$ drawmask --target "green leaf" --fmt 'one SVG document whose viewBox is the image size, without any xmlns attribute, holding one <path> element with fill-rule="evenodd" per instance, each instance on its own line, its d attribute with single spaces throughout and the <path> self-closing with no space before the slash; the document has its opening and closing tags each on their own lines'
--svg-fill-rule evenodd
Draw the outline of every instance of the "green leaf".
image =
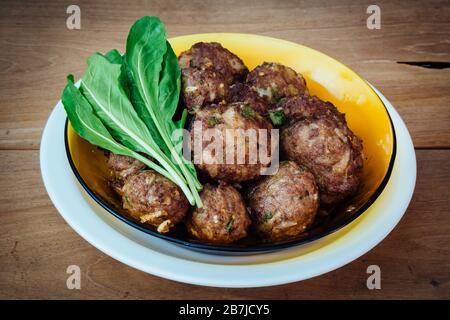
<svg viewBox="0 0 450 320">
<path fill-rule="evenodd" d="M 176 167 L 161 150 L 153 138 L 147 127 L 137 114 L 127 97 L 120 83 L 121 66 L 110 62 L 107 58 L 100 54 L 96 53 L 88 59 L 88 69 L 82 78 L 81 91 L 85 96 L 103 123 L 114 138 L 133 151 L 146 153 L 159 162 L 161 166 L 165 168 L 190 200 L 191 193 L 185 183 L 185 178 L 177 172 Z"/>
<path fill-rule="evenodd" d="M 169 134 L 176 128 L 173 124 L 172 119 L 177 109 L 181 88 L 181 71 L 179 67 L 177 58 L 170 44 L 166 43 L 167 50 L 163 60 L 163 63 L 160 78 L 159 85 L 158 106 L 162 117 L 161 119 L 166 126 Z"/>
<path fill-rule="evenodd" d="M 177 139 L 173 140 L 173 131 L 176 129 L 183 129 L 187 116 L 187 110 L 184 108 L 181 120 L 182 126 L 180 126 L 180 122 L 173 122 L 173 118 L 178 106 L 179 98 L 181 90 L 181 71 L 178 64 L 178 60 L 169 42 L 166 42 L 167 50 L 163 60 L 163 64 L 160 77 L 158 102 L 159 113 L 162 116 L 160 120 L 163 125 L 165 125 L 165 130 L 171 138 L 174 145 L 178 145 L 182 136 Z M 192 162 L 188 162 L 182 157 L 181 150 L 174 150 L 178 152 L 182 161 L 189 171 L 193 178 L 196 188 L 200 189 L 201 185 L 198 180 L 195 168 Z"/>
<path fill-rule="evenodd" d="M 117 49 L 113 49 L 109 51 L 104 55 L 111 63 L 122 65 L 121 64 L 123 63 L 123 58 L 119 51 Z"/>
<path fill-rule="evenodd" d="M 152 115 L 152 109 L 156 109 L 158 102 L 160 73 L 162 68 L 163 59 L 167 50 L 166 39 L 166 35 L 164 26 L 158 17 L 150 17 L 146 16 L 136 21 L 132 27 L 127 38 L 126 51 L 126 58 L 127 68 L 136 84 L 137 89 L 148 110 L 149 114 Z"/>
<path fill-rule="evenodd" d="M 176 121 L 175 124 L 176 128 L 181 129 L 182 129 L 186 126 L 185 125 L 187 118 L 188 114 L 188 110 L 187 109 L 183 109 L 183 111 L 180 120 Z"/>
<path fill-rule="evenodd" d="M 135 105 L 140 115 L 149 127 L 154 126 L 157 130 L 167 148 L 164 152 L 172 157 L 177 168 L 187 181 L 198 206 L 201 207 L 201 200 L 197 191 L 201 189 L 201 184 L 193 173 L 194 169 L 192 163 L 187 163 L 175 147 L 171 136 L 175 126 L 172 119 L 177 106 L 180 88 L 180 73 L 175 54 L 167 45 L 165 29 L 158 17 L 144 17 L 135 22 L 131 29 L 127 39 L 126 52 L 126 64 L 130 79 L 134 84 L 144 105 Z"/>
<path fill-rule="evenodd" d="M 173 144 L 181 139 L 172 137 L 174 130 L 184 128 L 188 110 L 184 110 L 180 120 L 174 122 L 173 117 L 177 110 L 181 86 L 180 81 L 181 75 L 176 56 L 166 39 L 165 29 L 158 17 L 143 17 L 133 24 L 127 39 L 126 54 L 122 55 L 115 48 L 104 55 L 97 53 L 88 58 L 88 68 L 82 78 L 80 90 L 73 85 L 73 77 L 69 77 L 69 82 L 63 94 L 63 100 L 68 116 L 76 131 L 83 137 L 91 142 L 115 153 L 131 156 L 142 161 L 177 184 L 185 194 L 190 203 L 201 207 L 202 203 L 198 192 L 202 187 L 197 177 L 194 165 L 183 158 Z M 140 154 L 144 153 L 152 157 L 152 162 Z"/>
<path fill-rule="evenodd" d="M 146 164 L 151 168 L 170 179 L 171 177 L 168 172 L 150 160 L 136 153 L 117 142 L 111 135 L 101 121 L 94 112 L 90 104 L 75 85 L 73 75 L 69 75 L 67 78 L 68 82 L 63 92 L 61 99 L 73 129 L 77 132 L 78 135 L 92 144 L 117 154 L 129 156 L 138 159 Z"/>
<path fill-rule="evenodd" d="M 107 58 L 98 53 L 91 56 L 88 60 L 88 68 L 82 78 L 81 87 L 81 91 L 87 99 L 94 109 L 96 113 L 111 133 L 113 137 L 132 150 L 139 152 L 148 152 L 151 146 L 156 146 L 146 126 L 138 116 L 127 97 L 119 81 L 121 70 L 120 65 L 110 63 Z"/>
<path fill-rule="evenodd" d="M 117 49 L 113 49 L 109 51 L 104 55 L 111 63 L 121 65 L 121 75 L 120 73 L 119 81 L 125 92 L 128 98 L 130 98 L 130 91 L 128 78 L 126 73 L 125 62 L 124 58 Z"/>
<path fill-rule="evenodd" d="M 130 90 L 130 100 L 138 115 L 146 125 L 150 132 L 154 140 L 162 149 L 167 156 L 170 152 L 163 140 L 152 118 L 149 113 L 145 104 L 141 97 L 137 86 L 133 79 L 132 75 L 128 67 L 125 67 L 125 72 L 127 79 L 128 86 Z"/>
<path fill-rule="evenodd" d="M 155 17 L 144 17 L 135 22 L 130 31 L 127 40 L 125 60 L 126 66 L 126 72 L 130 89 L 130 93 L 131 101 L 139 116 L 147 126 L 155 141 L 162 149 L 166 155 L 170 156 L 170 150 L 162 138 L 155 122 L 159 122 L 160 119 L 155 119 L 152 108 L 156 109 L 158 102 L 160 73 L 162 69 L 163 60 L 167 49 L 166 42 L 165 28 L 159 18 Z"/>
</svg>

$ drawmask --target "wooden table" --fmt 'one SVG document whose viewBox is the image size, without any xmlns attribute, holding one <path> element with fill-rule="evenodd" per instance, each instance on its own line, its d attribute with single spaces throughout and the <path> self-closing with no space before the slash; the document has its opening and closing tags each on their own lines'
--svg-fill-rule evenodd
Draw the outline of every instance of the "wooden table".
<svg viewBox="0 0 450 320">
<path fill-rule="evenodd" d="M 396 63 L 400 61 L 450 61 L 450 1 L 375 1 L 381 7 L 381 30 L 370 30 L 366 27 L 367 7 L 372 1 L 287 1 L 275 0 L 253 1 L 231 0 L 209 1 L 76 1 L 81 8 L 81 30 L 67 30 L 66 23 L 68 1 L 2 1 L 0 7 L 0 298 L 98 298 L 133 299 L 262 298 L 285 299 L 336 298 L 450 298 L 450 69 L 432 69 Z M 418 164 L 418 178 L 414 197 L 406 214 L 394 231 L 378 246 L 360 258 L 340 269 L 310 280 L 280 286 L 255 289 L 219 289 L 177 283 L 140 272 L 110 258 L 88 244 L 66 224 L 51 203 L 42 183 L 39 166 L 39 146 L 43 127 L 63 88 L 66 74 L 73 73 L 78 78 L 85 68 L 86 59 L 92 52 L 118 48 L 122 50 L 128 30 L 134 20 L 145 14 L 160 16 L 167 25 L 169 36 L 207 32 L 243 32 L 267 35 L 301 43 L 326 53 L 345 63 L 380 89 L 393 103 L 405 121 L 414 140 Z M 380 265 L 382 272 L 382 290 L 366 289 L 366 267 L 372 264 Z M 82 290 L 66 289 L 66 267 L 72 264 L 80 265 L 82 273 Z"/>
</svg>

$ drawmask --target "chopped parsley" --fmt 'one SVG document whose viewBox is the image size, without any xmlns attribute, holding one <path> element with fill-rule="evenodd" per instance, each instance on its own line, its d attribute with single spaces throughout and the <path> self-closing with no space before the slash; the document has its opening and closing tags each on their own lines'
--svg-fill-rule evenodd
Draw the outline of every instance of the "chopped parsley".
<svg viewBox="0 0 450 320">
<path fill-rule="evenodd" d="M 241 111 L 242 116 L 247 119 L 255 119 L 256 116 L 256 112 L 247 104 L 246 104 L 242 106 Z"/>
<path fill-rule="evenodd" d="M 281 99 L 282 97 L 279 95 L 278 90 L 276 87 L 272 86 L 271 89 L 271 95 L 274 103 L 278 103 Z"/>
<path fill-rule="evenodd" d="M 126 203 L 129 207 L 132 207 L 132 204 L 127 195 L 124 195 L 124 199 Z"/>
<path fill-rule="evenodd" d="M 263 215 L 262 219 L 263 223 L 267 223 L 271 218 L 272 220 L 273 214 L 273 213 L 269 211 L 266 211 Z"/>
<path fill-rule="evenodd" d="M 285 115 L 283 110 L 272 110 L 274 111 L 269 111 L 269 117 L 272 122 L 274 126 L 280 126 L 284 123 L 285 119 Z"/>
<path fill-rule="evenodd" d="M 208 125 L 208 126 L 212 127 L 220 123 L 220 121 L 216 116 L 212 116 L 210 117 L 209 117 L 207 121 Z"/>
<path fill-rule="evenodd" d="M 232 229 L 235 221 L 235 219 L 233 215 L 228 222 L 225 228 L 228 231 L 226 232 L 231 232 Z"/>
</svg>

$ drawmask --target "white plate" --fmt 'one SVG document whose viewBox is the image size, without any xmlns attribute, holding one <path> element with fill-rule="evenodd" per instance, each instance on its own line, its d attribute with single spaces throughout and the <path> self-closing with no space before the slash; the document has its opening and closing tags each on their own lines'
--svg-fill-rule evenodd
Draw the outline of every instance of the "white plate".
<svg viewBox="0 0 450 320">
<path fill-rule="evenodd" d="M 141 232 L 120 221 L 104 210 L 87 195 L 74 176 L 68 162 L 64 145 L 64 127 L 66 115 L 61 102 L 57 104 L 46 124 L 41 142 L 40 159 L 42 176 L 48 193 L 56 208 L 71 227 L 91 244 L 108 255 L 134 268 L 162 277 L 182 282 L 201 285 L 221 287 L 256 287 L 283 284 L 306 279 L 334 270 L 358 258 L 383 240 L 399 221 L 406 210 L 412 196 L 416 177 L 416 164 L 415 153 L 411 138 L 405 125 L 391 103 L 377 91 L 387 107 L 393 121 L 397 138 L 397 153 L 391 178 L 379 198 L 366 212 L 348 226 L 328 236 L 309 244 L 277 252 L 242 256 L 224 256 L 202 253 L 189 250 Z"/>
</svg>

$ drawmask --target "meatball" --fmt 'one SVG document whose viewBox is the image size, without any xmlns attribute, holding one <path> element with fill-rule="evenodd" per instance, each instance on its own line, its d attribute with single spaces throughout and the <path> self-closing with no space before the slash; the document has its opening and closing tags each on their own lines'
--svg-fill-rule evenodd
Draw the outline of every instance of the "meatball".
<svg viewBox="0 0 450 320">
<path fill-rule="evenodd" d="M 194 162 L 203 175 L 212 179 L 235 183 L 251 180 L 259 176 L 270 163 L 270 133 L 271 125 L 248 104 L 237 103 L 215 105 L 199 110 L 191 123 L 191 141 L 194 153 Z M 267 134 L 265 137 L 258 129 L 265 129 Z M 265 151 L 266 159 L 259 158 Z M 204 134 L 209 132 L 210 136 Z"/>
<path fill-rule="evenodd" d="M 317 118 L 324 117 L 332 119 L 337 123 L 344 125 L 346 124 L 345 116 L 337 110 L 337 108 L 332 103 L 321 101 L 317 96 L 301 95 L 303 96 L 298 96 L 282 99 L 275 110 L 282 110 L 289 123 L 308 118 Z"/>
<path fill-rule="evenodd" d="M 206 105 L 220 102 L 225 99 L 228 94 L 229 87 L 226 83 L 224 77 L 219 73 L 213 70 L 200 70 L 192 68 L 182 69 L 182 89 L 184 101 L 189 110 L 196 110 Z"/>
<path fill-rule="evenodd" d="M 290 161 L 281 164 L 277 173 L 271 176 L 267 176 L 256 184 L 249 194 L 249 201 L 250 213 L 254 226 L 258 233 L 265 237 L 275 241 L 284 240 L 295 237 L 305 231 L 313 222 L 319 207 L 319 198 L 318 189 L 315 182 L 314 176 L 306 169 L 297 165 L 295 162 Z"/>
<path fill-rule="evenodd" d="M 203 203 L 203 207 L 194 209 L 187 219 L 186 224 L 188 232 L 194 237 L 200 240 L 212 243 L 216 243 L 227 244 L 243 238 L 247 236 L 247 231 L 251 223 L 243 199 L 238 191 L 228 184 L 221 182 L 218 186 L 206 184 L 200 195 Z"/>
<path fill-rule="evenodd" d="M 281 98 L 294 96 L 308 93 L 306 86 L 306 82 L 302 76 L 292 69 L 286 66 L 276 63 L 272 63 L 264 62 L 263 64 L 257 67 L 248 74 L 247 79 L 247 83 L 263 98 L 270 104 L 276 104 Z"/>
<path fill-rule="evenodd" d="M 314 175 L 319 188 L 321 201 L 325 204 L 332 205 L 355 193 L 360 183 L 363 166 L 362 142 L 347 126 L 344 115 L 340 113 L 331 103 L 324 102 L 315 97 L 294 97 L 282 103 L 291 122 L 281 133 L 281 146 L 288 158 L 308 168 Z"/>
<path fill-rule="evenodd" d="M 257 92 L 252 90 L 250 86 L 244 83 L 236 83 L 230 87 L 228 99 L 227 101 L 232 102 L 240 102 L 246 104 L 248 104 L 252 106 L 254 110 L 262 115 L 266 115 L 269 109 L 269 105 L 264 98 L 260 97 Z"/>
<path fill-rule="evenodd" d="M 171 181 L 159 174 L 151 170 L 147 170 L 134 175 L 127 179 L 122 189 L 123 194 L 122 198 L 124 207 L 132 217 L 142 223 L 146 223 L 156 228 L 159 233 L 167 233 L 170 229 L 184 218 L 189 208 L 189 203 L 180 189 Z"/>
<path fill-rule="evenodd" d="M 241 59 L 218 43 L 214 42 L 208 43 L 200 42 L 195 44 L 188 50 L 182 53 L 179 57 L 179 64 L 181 69 L 190 68 L 201 70 L 211 69 L 220 74 L 224 77 L 226 84 L 230 85 L 234 82 L 244 80 L 248 72 L 248 70 Z"/>
<path fill-rule="evenodd" d="M 107 165 L 111 172 L 112 179 L 111 184 L 113 188 L 118 194 L 122 195 L 122 188 L 126 179 L 131 176 L 147 168 L 145 164 L 138 160 L 128 156 L 115 154 L 110 151 L 108 160 Z"/>
</svg>

